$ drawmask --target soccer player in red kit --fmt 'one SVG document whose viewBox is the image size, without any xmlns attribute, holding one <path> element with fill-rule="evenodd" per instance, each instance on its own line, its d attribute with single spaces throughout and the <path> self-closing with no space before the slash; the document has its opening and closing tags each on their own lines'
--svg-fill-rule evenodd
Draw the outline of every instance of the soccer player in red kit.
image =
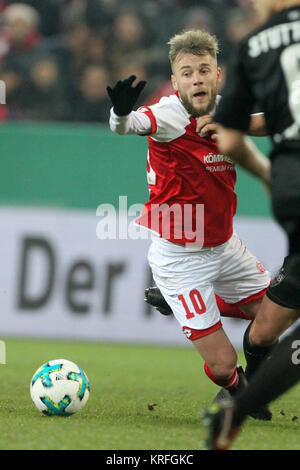
<svg viewBox="0 0 300 470">
<path fill-rule="evenodd" d="M 153 235 L 148 258 L 155 282 L 186 335 L 190 339 L 205 361 L 204 371 L 213 382 L 233 393 L 241 384 L 237 366 L 237 354 L 222 327 L 216 294 L 228 304 L 237 306 L 250 318 L 254 318 L 263 297 L 270 283 L 270 275 L 249 251 L 233 230 L 233 219 L 236 209 L 237 202 L 234 190 L 236 179 L 235 167 L 231 159 L 220 153 L 213 135 L 213 124 L 206 124 L 205 128 L 212 131 L 203 137 L 197 131 L 197 118 L 213 115 L 219 99 L 217 92 L 221 77 L 221 71 L 217 64 L 218 43 L 215 37 L 201 30 L 191 30 L 174 36 L 169 42 L 170 48 L 169 56 L 172 69 L 171 79 L 175 93 L 162 99 L 156 104 L 133 111 L 134 105 L 146 82 L 140 82 L 133 88 L 134 76 L 119 82 L 112 88 L 107 89 L 113 105 L 110 117 L 110 129 L 119 134 L 134 134 L 148 136 L 149 148 L 147 160 L 147 172 L 150 196 L 137 223 L 151 230 Z M 263 166 L 270 164 L 262 154 L 259 162 Z M 272 419 L 270 414 L 264 419 Z"/>
</svg>

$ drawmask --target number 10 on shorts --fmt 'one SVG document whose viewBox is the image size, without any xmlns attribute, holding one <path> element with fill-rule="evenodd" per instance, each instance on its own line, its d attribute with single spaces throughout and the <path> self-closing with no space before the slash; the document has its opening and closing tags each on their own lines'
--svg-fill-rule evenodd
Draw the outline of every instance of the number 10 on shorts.
<svg viewBox="0 0 300 470">
<path fill-rule="evenodd" d="M 194 288 L 191 292 L 190 290 L 189 296 L 195 310 L 195 312 L 196 313 L 191 312 L 186 301 L 186 300 L 183 295 L 179 295 L 178 298 L 181 302 L 185 310 L 187 319 L 191 319 L 191 318 L 195 317 L 195 313 L 197 314 L 202 314 L 206 312 L 206 307 L 199 291 L 195 289 Z"/>
</svg>

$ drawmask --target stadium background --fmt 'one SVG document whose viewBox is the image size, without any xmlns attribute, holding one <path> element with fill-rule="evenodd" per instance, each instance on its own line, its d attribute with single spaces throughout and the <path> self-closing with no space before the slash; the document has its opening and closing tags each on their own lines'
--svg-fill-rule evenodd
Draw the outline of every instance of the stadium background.
<svg viewBox="0 0 300 470">
<path fill-rule="evenodd" d="M 150 104 L 164 94 L 170 93 L 167 40 L 176 32 L 191 27 L 203 27 L 219 36 L 221 45 L 220 62 L 225 76 L 229 53 L 238 39 L 257 24 L 247 1 L 221 0 L 194 1 L 166 0 L 51 0 L 18 2 L 1 0 L 0 4 L 1 18 L 0 41 L 0 79 L 6 84 L 6 104 L 0 104 L 0 191 L 1 243 L 0 293 L 1 307 L 0 338 L 11 337 L 62 338 L 104 341 L 189 345 L 174 319 L 163 317 L 143 302 L 143 291 L 152 283 L 146 257 L 149 240 L 115 239 L 100 240 L 97 236 L 97 206 L 110 203 L 119 212 L 119 196 L 127 196 L 128 205 L 145 202 L 147 198 L 146 167 L 147 140 L 134 136 L 123 138 L 112 134 L 108 129 L 109 103 L 106 94 L 106 85 L 134 73 L 138 79 L 146 79 L 148 84 L 139 104 Z M 239 170 L 237 188 L 239 202 L 235 223 L 237 232 L 249 247 L 273 274 L 280 265 L 286 250 L 286 238 L 271 216 L 268 197 L 259 183 Z M 223 323 L 234 344 L 239 348 L 246 321 L 228 320 Z M 255 139 L 262 150 L 268 154 L 269 139 Z M 22 10 L 20 3 L 32 8 Z M 18 10 L 11 8 L 17 2 Z"/>
</svg>

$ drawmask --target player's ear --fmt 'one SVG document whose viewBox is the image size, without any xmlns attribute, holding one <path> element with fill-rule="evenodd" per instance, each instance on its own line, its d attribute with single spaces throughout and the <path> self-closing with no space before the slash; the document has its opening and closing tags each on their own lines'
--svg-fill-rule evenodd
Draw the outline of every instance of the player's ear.
<svg viewBox="0 0 300 470">
<path fill-rule="evenodd" d="M 178 88 L 176 79 L 174 75 L 172 73 L 171 78 L 171 82 L 174 90 L 177 91 L 178 91 Z"/>
<path fill-rule="evenodd" d="M 224 75 L 223 71 L 219 66 L 217 69 L 217 89 L 219 90 L 223 82 L 223 75 Z"/>
</svg>

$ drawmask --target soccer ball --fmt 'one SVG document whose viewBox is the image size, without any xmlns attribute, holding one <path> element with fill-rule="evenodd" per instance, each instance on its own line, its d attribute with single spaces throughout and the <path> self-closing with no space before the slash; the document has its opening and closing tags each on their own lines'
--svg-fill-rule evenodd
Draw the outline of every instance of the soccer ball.
<svg viewBox="0 0 300 470">
<path fill-rule="evenodd" d="M 70 416 L 83 408 L 89 398 L 90 388 L 88 377 L 85 373 L 79 366 L 72 362 L 64 359 L 59 359 L 50 361 L 42 365 L 33 375 L 30 385 L 30 391 L 31 397 L 38 410 L 49 416 L 57 415 L 62 416 Z"/>
</svg>

